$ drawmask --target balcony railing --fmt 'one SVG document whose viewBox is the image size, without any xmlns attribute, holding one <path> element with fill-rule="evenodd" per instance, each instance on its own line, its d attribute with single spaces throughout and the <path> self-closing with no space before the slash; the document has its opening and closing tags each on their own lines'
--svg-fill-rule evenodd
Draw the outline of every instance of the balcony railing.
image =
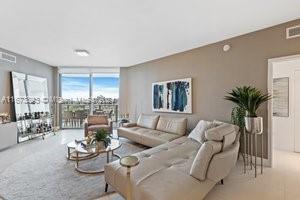
<svg viewBox="0 0 300 200">
<path fill-rule="evenodd" d="M 87 104 L 61 104 L 61 127 L 64 128 L 83 128 L 85 120 L 90 113 L 90 109 L 91 105 Z M 95 104 L 91 107 L 94 107 L 92 111 L 93 115 L 105 115 L 115 122 L 119 121 L 118 120 L 118 105 L 114 104 Z"/>
</svg>

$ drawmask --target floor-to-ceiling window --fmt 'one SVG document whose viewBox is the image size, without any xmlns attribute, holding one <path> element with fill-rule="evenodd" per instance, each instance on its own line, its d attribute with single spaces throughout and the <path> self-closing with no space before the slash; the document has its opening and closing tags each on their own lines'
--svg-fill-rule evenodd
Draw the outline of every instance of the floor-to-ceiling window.
<svg viewBox="0 0 300 200">
<path fill-rule="evenodd" d="M 102 115 L 107 115 L 114 121 L 118 121 L 118 107 L 119 85 L 119 74 L 112 74 L 91 73 L 87 74 L 60 74 L 60 88 L 61 96 L 63 99 L 63 103 L 61 104 L 61 108 L 60 119 L 62 128 L 82 128 L 85 119 L 89 114 Z"/>
<path fill-rule="evenodd" d="M 98 115 L 108 115 L 112 120 L 117 121 L 118 113 L 118 109 L 119 87 L 119 75 L 117 74 L 92 74 L 92 98 L 93 100 L 92 105 L 92 110 L 93 114 Z"/>
</svg>

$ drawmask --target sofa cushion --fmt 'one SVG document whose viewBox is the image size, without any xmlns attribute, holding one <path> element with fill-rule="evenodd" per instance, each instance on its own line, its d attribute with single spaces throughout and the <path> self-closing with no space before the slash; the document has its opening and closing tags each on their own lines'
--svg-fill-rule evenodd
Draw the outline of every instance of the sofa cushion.
<svg viewBox="0 0 300 200">
<path fill-rule="evenodd" d="M 135 130 L 142 128 L 140 127 L 131 127 L 127 128 L 125 127 L 121 127 L 117 129 L 117 132 L 119 137 L 123 137 L 135 142 L 142 144 L 141 143 L 141 134 L 137 131 Z"/>
<path fill-rule="evenodd" d="M 175 139 L 179 137 L 178 135 L 164 132 L 156 130 L 149 129 L 141 127 L 122 127 L 118 128 L 118 134 L 120 137 L 124 137 L 131 140 L 139 143 L 149 147 L 154 147 Z"/>
<path fill-rule="evenodd" d="M 220 141 L 224 142 L 223 143 L 222 150 L 224 150 L 233 144 L 235 140 L 238 133 L 237 130 L 238 130 L 237 126 L 231 124 L 223 123 L 223 124 L 214 128 L 210 129 L 205 132 L 205 136 L 207 140 Z"/>
<path fill-rule="evenodd" d="M 156 129 L 162 131 L 170 133 L 173 133 L 182 136 L 186 133 L 187 119 L 185 118 L 174 118 L 164 117 L 160 117 L 158 121 L 158 123 Z"/>
<path fill-rule="evenodd" d="M 216 126 L 223 125 L 224 124 L 228 124 L 233 125 L 237 133 L 239 131 L 239 127 L 235 125 L 221 121 L 217 120 L 213 120 L 213 122 L 215 125 Z"/>
<path fill-rule="evenodd" d="M 234 126 L 235 125 L 229 124 L 225 124 L 225 123 L 221 125 L 210 129 L 206 131 L 205 132 L 205 136 L 207 140 L 222 141 L 223 141 L 225 135 L 226 135 L 237 132 Z"/>
<path fill-rule="evenodd" d="M 200 120 L 196 126 L 189 135 L 188 138 L 191 138 L 201 143 L 201 144 L 205 142 L 205 131 L 216 126 L 214 123 L 208 121 L 202 120 Z"/>
<path fill-rule="evenodd" d="M 141 114 L 138 119 L 137 124 L 138 126 L 151 129 L 155 129 L 156 128 L 159 117 L 159 115 L 151 115 Z"/>
<path fill-rule="evenodd" d="M 221 151 L 222 147 L 222 142 L 211 141 L 207 141 L 201 146 L 193 162 L 192 166 L 190 170 L 190 175 L 197 179 L 202 181 L 206 179 L 206 173 L 213 155 Z"/>
<path fill-rule="evenodd" d="M 142 137 L 141 138 L 141 144 L 146 145 L 144 146 L 154 147 L 165 143 L 169 141 L 171 141 L 179 137 L 181 137 L 175 134 L 168 133 L 161 131 L 149 129 L 145 129 L 138 132 L 140 132 Z"/>
</svg>

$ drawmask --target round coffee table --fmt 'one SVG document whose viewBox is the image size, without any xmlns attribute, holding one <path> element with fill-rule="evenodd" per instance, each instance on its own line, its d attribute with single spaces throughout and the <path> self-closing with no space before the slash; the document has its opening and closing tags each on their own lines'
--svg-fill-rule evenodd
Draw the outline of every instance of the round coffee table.
<svg viewBox="0 0 300 200">
<path fill-rule="evenodd" d="M 68 160 L 75 161 L 77 158 L 75 153 L 76 153 L 75 149 L 78 144 L 74 141 L 67 143 L 67 156 L 66 156 Z M 78 159 L 80 160 L 84 160 L 96 157 L 98 155 L 96 154 L 86 154 L 82 156 L 78 155 Z M 80 140 L 80 142 L 84 142 L 84 140 Z"/>
<path fill-rule="evenodd" d="M 114 151 L 120 148 L 122 144 L 121 143 L 118 139 L 111 139 L 111 143 L 105 148 L 101 149 L 98 149 L 94 146 L 88 147 L 84 147 L 80 142 L 77 146 L 76 144 L 75 151 L 76 154 L 75 159 L 76 163 L 75 164 L 75 168 L 78 172 L 88 174 L 94 174 L 103 173 L 104 171 L 104 169 L 103 168 L 97 171 L 83 170 L 85 169 L 80 168 L 79 164 L 81 160 L 79 156 L 79 154 L 95 155 L 94 157 L 104 153 L 106 154 L 106 163 L 109 163 L 110 161 L 110 152 L 112 156 L 112 157 L 116 157 L 120 159 L 122 157 L 117 154 L 114 153 Z"/>
</svg>

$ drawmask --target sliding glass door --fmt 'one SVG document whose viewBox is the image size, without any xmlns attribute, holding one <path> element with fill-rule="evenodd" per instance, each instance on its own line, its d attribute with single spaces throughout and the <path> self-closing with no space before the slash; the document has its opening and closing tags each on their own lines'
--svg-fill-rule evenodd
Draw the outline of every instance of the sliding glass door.
<svg viewBox="0 0 300 200">
<path fill-rule="evenodd" d="M 89 114 L 100 115 L 107 115 L 114 121 L 118 121 L 118 109 L 119 87 L 119 74 L 60 74 L 60 88 L 61 96 L 63 99 L 63 103 L 61 104 L 61 108 L 60 119 L 62 128 L 82 128 L 85 119 Z"/>
</svg>

